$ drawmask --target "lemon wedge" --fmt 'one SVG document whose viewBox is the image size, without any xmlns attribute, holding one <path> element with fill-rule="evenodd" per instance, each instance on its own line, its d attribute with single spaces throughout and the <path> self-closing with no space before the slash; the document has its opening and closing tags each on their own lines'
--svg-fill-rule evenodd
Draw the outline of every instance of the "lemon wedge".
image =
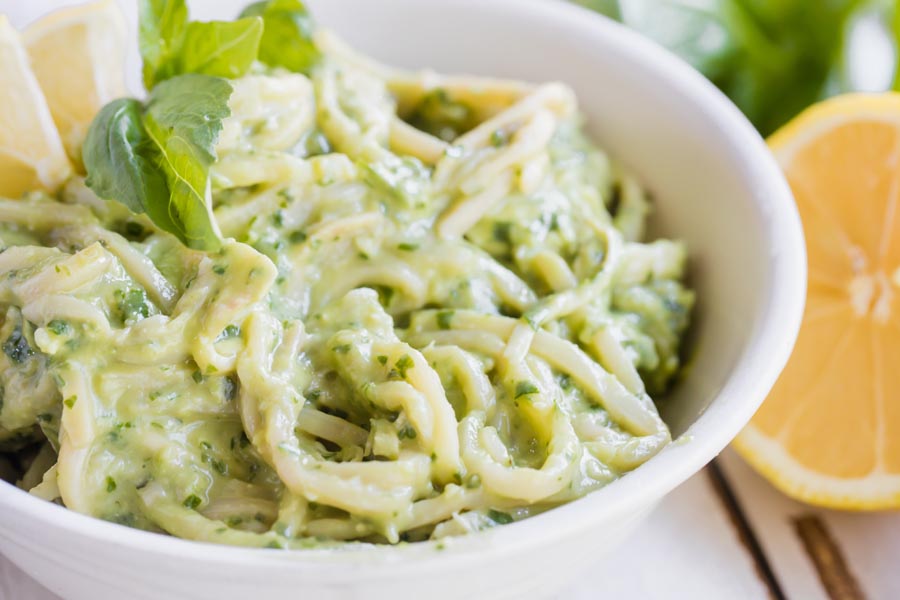
<svg viewBox="0 0 900 600">
<path fill-rule="evenodd" d="M 17 197 L 27 191 L 37 189 L 55 190 L 71 173 L 71 168 L 44 96 L 34 75 L 29 67 L 28 58 L 18 34 L 5 16 L 0 15 L 0 196 Z"/>
<path fill-rule="evenodd" d="M 767 400 L 735 442 L 736 448 L 753 466 L 787 494 L 811 504 L 855 510 L 900 508 L 900 381 L 895 379 L 900 371 L 900 169 L 900 94 L 842 96 L 812 107 L 772 136 L 768 142 L 786 175 L 797 202 L 805 230 L 809 267 L 809 283 L 805 313 L 795 350 Z"/>
<path fill-rule="evenodd" d="M 56 11 L 29 26 L 22 35 L 35 75 L 43 91 L 67 152 L 76 165 L 80 165 L 81 146 L 91 121 L 102 106 L 114 99 L 125 95 L 124 72 L 125 41 L 126 37 L 124 19 L 114 0 L 103 0 Z"/>
</svg>

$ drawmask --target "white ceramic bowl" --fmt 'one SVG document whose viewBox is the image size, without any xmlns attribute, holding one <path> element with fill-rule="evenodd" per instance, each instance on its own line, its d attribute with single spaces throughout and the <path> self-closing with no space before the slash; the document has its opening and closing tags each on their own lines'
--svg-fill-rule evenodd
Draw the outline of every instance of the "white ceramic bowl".
<svg viewBox="0 0 900 600">
<path fill-rule="evenodd" d="M 592 132 L 609 152 L 635 170 L 658 198 L 654 229 L 689 242 L 692 280 L 699 297 L 693 333 L 696 354 L 688 376 L 664 407 L 664 417 L 681 440 L 619 481 L 580 500 L 525 521 L 436 545 L 300 552 L 253 550 L 200 544 L 134 530 L 82 516 L 34 498 L 5 483 L 0 483 L 0 551 L 53 591 L 71 600 L 306 598 L 321 600 L 428 598 L 534 598 L 553 592 L 610 549 L 666 494 L 709 462 L 741 430 L 768 392 L 788 356 L 801 319 L 806 277 L 802 230 L 789 189 L 760 137 L 729 101 L 687 65 L 632 32 L 584 10 L 552 1 L 500 0 L 310 0 L 317 21 L 338 30 L 352 44 L 387 62 L 413 67 L 565 82 L 575 87 Z M 192 2 L 198 17 L 233 17 L 241 2 Z"/>
</svg>

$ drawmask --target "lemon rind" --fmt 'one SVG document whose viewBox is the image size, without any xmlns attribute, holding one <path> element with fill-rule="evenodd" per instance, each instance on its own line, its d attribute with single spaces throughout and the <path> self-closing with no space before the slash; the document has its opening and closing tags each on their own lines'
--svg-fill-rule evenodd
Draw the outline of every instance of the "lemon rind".
<svg viewBox="0 0 900 600">
<path fill-rule="evenodd" d="M 732 446 L 753 468 L 789 497 L 813 505 L 828 508 L 863 511 L 900 508 L 900 474 L 874 473 L 862 478 L 841 478 L 825 475 L 805 467 L 789 454 L 779 442 L 761 432 L 751 424 L 746 427 L 733 442 Z"/>
</svg>

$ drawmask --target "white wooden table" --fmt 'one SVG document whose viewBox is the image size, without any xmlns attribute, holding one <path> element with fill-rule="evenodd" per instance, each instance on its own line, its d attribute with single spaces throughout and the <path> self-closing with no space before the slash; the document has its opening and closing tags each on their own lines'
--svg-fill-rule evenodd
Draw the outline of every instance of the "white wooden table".
<svg viewBox="0 0 900 600">
<path fill-rule="evenodd" d="M 791 501 L 759 477 L 731 451 L 726 451 L 716 462 L 669 495 L 616 554 L 600 559 L 589 575 L 579 580 L 557 600 L 588 600 L 628 598 L 647 600 L 668 599 L 745 599 L 852 600 L 867 598 L 874 600 L 900 599 L 900 512 L 860 514 L 820 510 Z M 54 600 L 58 599 L 0 556 L 0 600 Z"/>
</svg>

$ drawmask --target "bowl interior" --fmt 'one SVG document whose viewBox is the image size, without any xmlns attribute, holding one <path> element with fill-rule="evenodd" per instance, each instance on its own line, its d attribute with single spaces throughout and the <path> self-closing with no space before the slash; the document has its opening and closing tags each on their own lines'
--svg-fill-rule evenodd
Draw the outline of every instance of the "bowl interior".
<svg viewBox="0 0 900 600">
<path fill-rule="evenodd" d="M 351 0 L 309 0 L 318 22 L 334 29 L 359 50 L 392 65 L 542 81 L 562 81 L 574 87 L 591 134 L 613 157 L 635 171 L 656 199 L 651 234 L 686 240 L 689 249 L 691 281 L 698 299 L 688 352 L 690 369 L 684 381 L 661 404 L 663 415 L 676 437 L 685 432 L 722 389 L 747 346 L 767 303 L 774 272 L 769 215 L 759 203 L 752 170 L 733 149 L 725 147 L 720 124 L 698 109 L 695 99 L 666 88 L 655 73 L 648 73 L 633 52 L 590 39 L 598 33 L 521 25 L 512 14 L 503 28 L 491 12 L 504 10 L 483 2 L 476 10 L 449 10 L 446 3 L 387 0 L 383 2 L 355 2 Z"/>
<path fill-rule="evenodd" d="M 758 325 L 769 297 L 780 246 L 772 243 L 771 222 L 778 207 L 758 201 L 762 188 L 754 185 L 756 165 L 747 165 L 737 148 L 722 148 L 733 140 L 722 139 L 722 124 L 698 109 L 694 96 L 678 93 L 645 68 L 646 52 L 596 39 L 599 32 L 587 28 L 576 30 L 551 21 L 536 28 L 524 12 L 507 11 L 502 2 L 379 0 L 306 0 L 317 22 L 335 30 L 356 48 L 388 64 L 446 72 L 517 78 L 533 81 L 561 81 L 575 88 L 591 134 L 612 156 L 635 172 L 656 198 L 650 234 L 686 240 L 690 257 L 690 285 L 697 290 L 697 302 L 687 352 L 689 368 L 683 381 L 659 406 L 675 437 L 682 434 L 695 422 L 725 385 Z M 248 0 L 192 1 L 192 16 L 199 19 L 234 18 Z M 67 0 L 38 0 L 12 10 L 13 21 L 18 27 L 54 8 L 71 2 Z M 139 59 L 135 43 L 128 48 L 129 88 L 140 90 Z M 136 35 L 134 2 L 121 1 L 132 30 Z"/>
</svg>

